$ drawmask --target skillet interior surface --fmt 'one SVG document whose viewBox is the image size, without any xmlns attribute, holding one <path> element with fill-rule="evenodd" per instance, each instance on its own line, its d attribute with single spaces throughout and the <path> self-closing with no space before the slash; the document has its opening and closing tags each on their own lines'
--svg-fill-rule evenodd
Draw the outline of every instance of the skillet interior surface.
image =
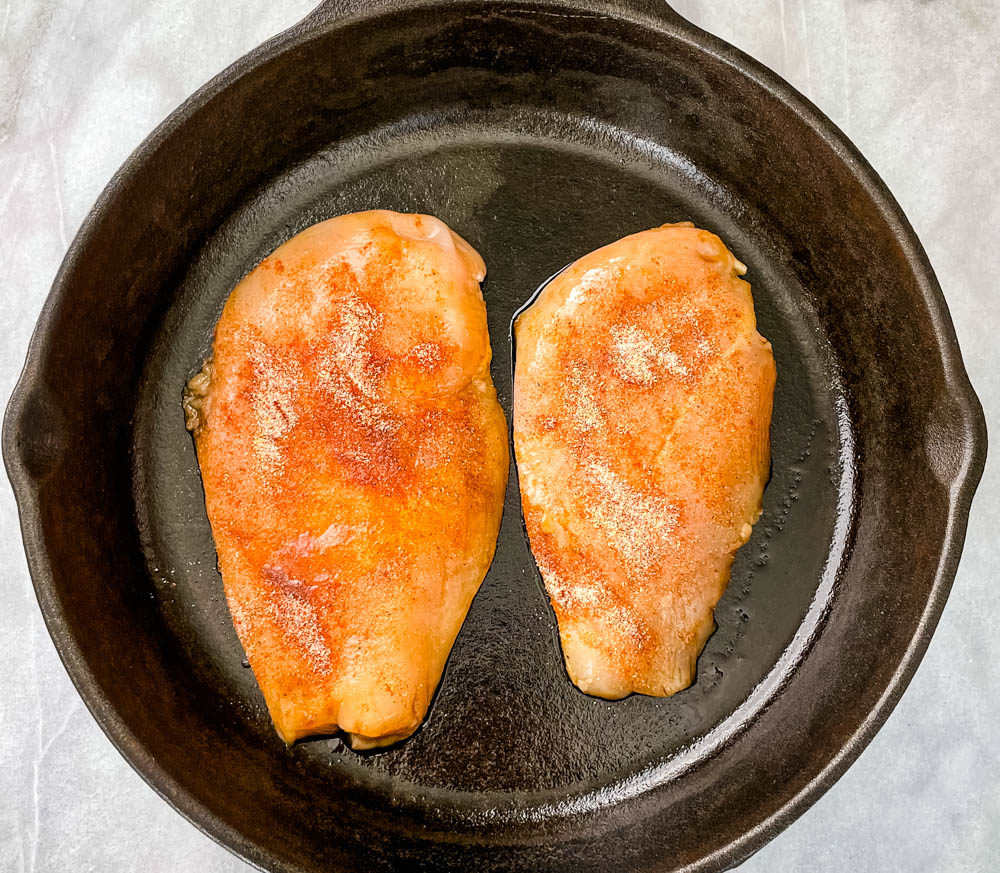
<svg viewBox="0 0 1000 873">
<path fill-rule="evenodd" d="M 197 824 L 248 859 L 278 870 L 385 870 L 417 861 L 425 869 L 607 869 L 721 869 L 758 847 L 834 779 L 874 732 L 911 674 L 948 591 L 983 450 L 982 425 L 933 276 L 910 231 L 876 178 L 814 111 L 743 57 L 673 21 L 595 14 L 586 5 L 451 3 L 344 19 L 316 17 L 241 62 L 179 111 L 111 185 L 67 257 L 9 415 L 4 447 L 22 503 L 27 546 L 43 610 L 63 658 L 99 721 L 141 773 Z M 749 268 L 760 332 L 773 343 L 779 373 L 772 427 L 772 476 L 752 539 L 739 553 L 693 688 L 668 699 L 597 700 L 576 692 L 565 675 L 554 622 L 524 535 L 513 466 L 495 560 L 460 634 L 426 723 L 409 741 L 376 754 L 355 754 L 334 737 L 285 748 L 275 735 L 226 610 L 192 442 L 184 429 L 180 390 L 210 349 L 213 327 L 231 287 L 269 252 L 304 227 L 333 215 L 370 208 L 425 212 L 441 218 L 484 254 L 494 382 L 509 417 L 512 398 L 510 320 L 542 280 L 585 252 L 630 232 L 686 218 L 718 233 Z"/>
</svg>

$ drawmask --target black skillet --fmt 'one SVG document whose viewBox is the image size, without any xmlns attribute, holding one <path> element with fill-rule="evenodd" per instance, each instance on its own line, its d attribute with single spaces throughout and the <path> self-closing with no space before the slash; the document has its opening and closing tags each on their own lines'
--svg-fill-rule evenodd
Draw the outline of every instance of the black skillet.
<svg viewBox="0 0 1000 873">
<path fill-rule="evenodd" d="M 882 724 L 912 675 L 944 605 L 961 551 L 970 502 L 985 458 L 985 428 L 935 276 L 908 223 L 876 174 L 828 120 L 773 73 L 651 0 L 328 3 L 224 72 L 175 112 L 134 154 L 104 192 L 71 247 L 42 314 L 4 425 L 3 452 L 19 505 L 30 567 L 47 626 L 82 697 L 119 750 L 156 790 L 199 827 L 257 866 L 280 871 L 457 870 L 492 871 L 721 870 L 744 859 L 794 819 L 842 773 Z M 685 218 L 718 232 L 750 268 L 761 332 L 773 342 L 779 374 L 773 423 L 773 475 L 752 540 L 740 553 L 692 688 L 666 701 L 639 697 L 612 704 L 577 693 L 564 674 L 555 627 L 522 531 L 516 477 L 511 477 L 497 557 L 460 635 L 429 718 L 412 740 L 379 754 L 357 755 L 332 738 L 284 748 L 270 724 L 225 609 L 191 440 L 184 431 L 180 389 L 207 351 L 220 307 L 235 282 L 276 246 L 317 219 L 373 207 L 433 213 L 446 221 L 484 254 L 496 387 L 510 411 L 509 321 L 540 281 L 582 253 L 634 231 Z"/>
</svg>

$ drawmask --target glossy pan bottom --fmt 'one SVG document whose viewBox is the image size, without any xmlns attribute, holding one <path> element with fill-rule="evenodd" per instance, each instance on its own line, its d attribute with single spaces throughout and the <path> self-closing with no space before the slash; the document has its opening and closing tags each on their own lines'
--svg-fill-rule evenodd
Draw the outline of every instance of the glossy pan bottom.
<svg viewBox="0 0 1000 873">
<path fill-rule="evenodd" d="M 239 703 L 263 743 L 279 746 L 251 672 L 241 668 L 242 653 L 223 599 L 192 441 L 184 430 L 179 388 L 201 366 L 223 303 L 237 280 L 286 238 L 318 220 L 370 207 L 422 212 L 440 217 L 481 251 L 489 269 L 483 286 L 494 353 L 492 373 L 504 410 L 512 408 L 510 319 L 540 281 L 562 263 L 623 235 L 670 221 L 690 219 L 719 233 L 750 268 L 761 332 L 773 342 L 780 373 L 773 422 L 773 475 L 752 540 L 739 553 L 728 592 L 717 611 L 718 628 L 700 660 L 696 685 L 670 700 L 636 696 L 615 704 L 584 695 L 571 686 L 565 672 L 554 623 L 523 529 L 516 472 L 510 476 L 496 558 L 460 635 L 427 723 L 409 742 L 377 754 L 358 756 L 336 740 L 305 743 L 291 754 L 305 765 L 338 768 L 338 774 L 385 793 L 401 790 L 461 810 L 470 791 L 504 808 L 504 815 L 533 815 L 553 804 L 591 805 L 629 792 L 634 776 L 661 780 L 660 768 L 688 764 L 683 748 L 726 722 L 762 681 L 781 679 L 778 662 L 811 612 L 821 612 L 842 558 L 849 529 L 854 467 L 850 421 L 836 418 L 842 399 L 820 325 L 793 280 L 767 261 L 741 228 L 706 200 L 695 179 L 680 177 L 668 154 L 651 167 L 639 148 L 611 131 L 626 161 L 602 146 L 600 137 L 549 118 L 535 119 L 537 126 L 559 129 L 560 137 L 547 139 L 518 130 L 424 118 L 425 130 L 409 127 L 405 136 L 338 146 L 336 155 L 318 154 L 268 185 L 229 218 L 199 253 L 150 349 L 134 427 L 135 488 L 140 537 L 164 617 L 211 696 Z"/>
</svg>

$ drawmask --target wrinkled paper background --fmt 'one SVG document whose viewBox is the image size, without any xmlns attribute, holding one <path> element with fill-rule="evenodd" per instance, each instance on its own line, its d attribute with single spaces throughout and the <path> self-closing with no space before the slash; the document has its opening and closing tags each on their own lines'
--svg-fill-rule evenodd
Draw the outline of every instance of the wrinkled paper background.
<svg viewBox="0 0 1000 873">
<path fill-rule="evenodd" d="M 890 186 L 921 237 L 947 296 L 971 376 L 993 427 L 1000 419 L 1000 359 L 992 331 L 1000 324 L 1000 196 L 1000 66 L 1000 15 L 991 0 L 677 0 L 675 9 L 777 70 L 823 109 L 855 142 Z M 139 141 L 192 91 L 234 59 L 307 13 L 312 0 L 159 0 L 0 0 L 0 391 L 5 402 L 21 367 L 31 329 L 68 243 L 104 185 Z M 988 468 L 973 509 L 965 553 L 944 617 L 910 689 L 881 732 L 855 765 L 810 811 L 741 868 L 741 873 L 861 871 L 987 873 L 1000 865 L 1000 592 L 995 581 L 996 535 L 990 523 L 1000 507 L 1000 486 L 995 462 Z M 4 480 L 0 501 L 0 871 L 246 871 L 250 868 L 196 830 L 155 795 L 114 750 L 77 697 L 46 634 L 28 578 L 12 495 Z"/>
</svg>

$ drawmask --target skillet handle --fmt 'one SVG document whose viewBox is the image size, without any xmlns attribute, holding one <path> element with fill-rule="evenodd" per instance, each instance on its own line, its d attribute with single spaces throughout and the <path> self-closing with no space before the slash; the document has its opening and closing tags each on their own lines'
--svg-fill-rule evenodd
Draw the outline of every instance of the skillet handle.
<svg viewBox="0 0 1000 873">
<path fill-rule="evenodd" d="M 666 0 L 573 0 L 577 12 L 582 6 L 598 13 L 639 15 L 657 22 L 694 29 L 693 25 L 673 9 Z M 319 4 L 303 19 L 302 24 L 322 23 L 335 19 L 347 18 L 362 13 L 372 13 L 387 12 L 412 6 L 431 4 L 415 3 L 410 0 L 320 0 Z M 501 7 L 540 8 L 566 5 L 559 0 L 529 0 L 523 3 L 509 0 L 479 0 L 486 3 L 494 3 Z"/>
</svg>

